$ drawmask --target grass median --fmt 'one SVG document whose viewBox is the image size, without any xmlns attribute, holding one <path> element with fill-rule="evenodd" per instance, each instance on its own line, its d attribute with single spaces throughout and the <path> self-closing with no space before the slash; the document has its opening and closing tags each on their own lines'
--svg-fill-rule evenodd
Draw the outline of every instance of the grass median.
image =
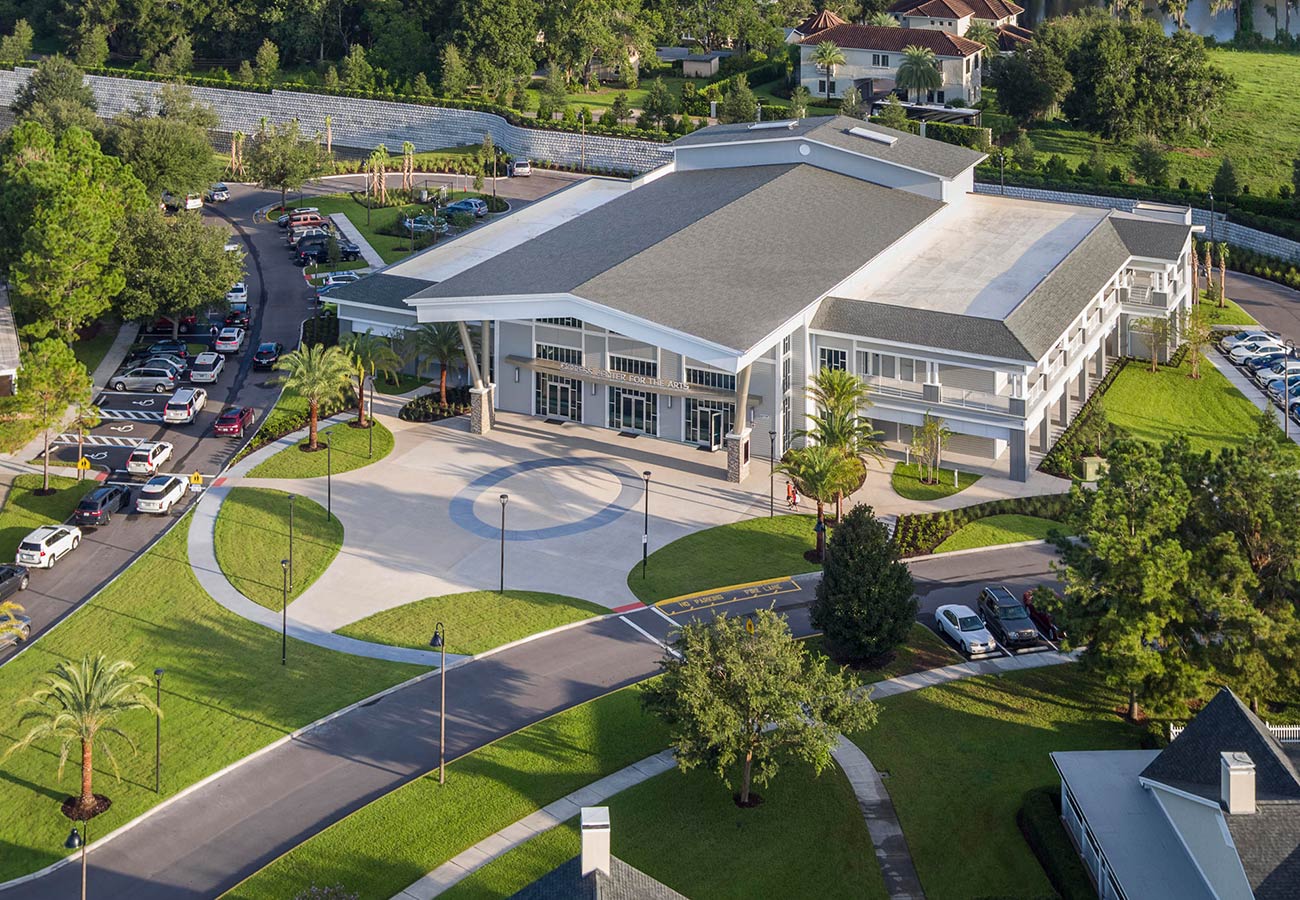
<svg viewBox="0 0 1300 900">
<path fill-rule="evenodd" d="M 977 482 L 981 476 L 972 472 L 958 471 L 954 479 L 954 470 L 945 468 L 938 469 L 936 484 L 928 484 L 922 481 L 920 468 L 917 464 L 897 463 L 891 475 L 891 485 L 896 494 L 907 499 L 917 501 L 934 501 L 958 493 Z"/>
<path fill-rule="evenodd" d="M 630 571 L 627 581 L 629 588 L 643 602 L 648 603 L 714 588 L 820 570 L 820 565 L 805 560 L 803 553 L 815 548 L 814 517 L 806 515 L 781 515 L 773 517 L 758 517 L 711 528 L 680 538 L 650 554 L 644 579 L 640 563 Z"/>
<path fill-rule="evenodd" d="M 43 486 L 43 476 L 36 474 L 20 474 L 13 478 L 0 509 L 0 560 L 12 560 L 19 544 L 31 531 L 42 525 L 64 522 L 72 513 L 84 495 L 100 485 L 92 477 L 78 482 L 76 478 L 50 476 L 50 486 L 54 493 L 44 497 L 36 492 Z"/>
<path fill-rule="evenodd" d="M 381 460 L 392 451 L 394 443 L 392 432 L 380 422 L 375 421 L 370 429 L 354 428 L 347 422 L 336 424 L 320 430 L 318 438 L 319 450 L 312 452 L 305 451 L 308 441 L 305 436 L 298 444 L 280 451 L 254 468 L 248 476 L 258 478 L 325 478 L 328 471 L 338 474 L 362 467 Z M 373 431 L 373 456 L 370 447 L 370 431 Z M 331 444 L 330 450 L 326 450 L 327 439 Z"/>
<path fill-rule="evenodd" d="M 474 654 L 556 627 L 607 613 L 607 608 L 576 598 L 535 591 L 477 591 L 424 599 L 377 613 L 338 629 L 340 635 L 372 642 L 428 650 L 432 624 L 440 621 L 448 623 L 447 653 Z"/>
<path fill-rule="evenodd" d="M 1016 814 L 1027 790 L 1058 782 L 1049 752 L 1076 749 L 1137 749 L 1141 730 L 1127 724 L 1114 711 L 1122 702 L 1120 696 L 1068 664 L 961 681 L 880 700 L 880 725 L 854 739 L 883 774 L 927 897 L 933 900 L 965 900 L 977 884 L 980 896 L 1035 898 L 1053 895 L 1052 887 L 1017 826 Z"/>
<path fill-rule="evenodd" d="M 214 533 L 215 554 L 222 572 L 242 594 L 262 606 L 277 611 L 281 609 L 284 593 L 282 560 L 289 558 L 289 493 L 262 488 L 236 487 L 230 490 L 216 518 Z M 294 499 L 293 524 L 293 580 L 287 593 L 290 602 L 314 583 L 337 556 L 343 542 L 343 527 L 339 519 L 328 519 L 325 508 L 307 498 L 299 496 Z"/>
<path fill-rule="evenodd" d="M 852 670 L 854 675 L 861 684 L 870 684 L 959 663 L 966 661 L 928 627 L 914 622 L 906 640 L 890 657 L 874 665 L 855 666 Z M 826 656 L 824 641 L 820 634 L 804 639 L 808 652 Z"/>
<path fill-rule="evenodd" d="M 1001 514 L 980 519 L 963 526 L 938 545 L 934 552 L 938 553 L 987 547 L 1026 541 L 1046 539 L 1053 530 L 1061 531 L 1065 527 L 1055 520 L 1033 516 L 1014 514 Z"/>
<path fill-rule="evenodd" d="M 95 790 L 112 798 L 112 808 L 94 821 L 100 836 L 142 813 L 175 792 L 324 715 L 425 671 L 420 667 L 347 656 L 289 639 L 287 667 L 280 664 L 280 634 L 239 618 L 211 600 L 195 579 L 186 551 L 188 516 L 98 595 L 4 666 L 0 689 L 0 744 L 6 747 L 21 736 L 19 699 L 30 694 L 57 661 L 102 653 L 110 660 L 128 659 L 143 673 L 162 666 L 165 751 L 161 794 L 154 794 L 152 742 L 155 722 L 146 711 L 129 712 L 121 720 L 122 729 L 142 747 L 138 754 L 118 750 L 122 781 L 115 780 L 111 763 L 102 752 L 96 755 Z M 78 790 L 78 766 L 71 762 L 61 782 L 56 779 L 58 744 L 44 740 L 6 760 L 0 780 L 0 843 L 0 881 L 32 872 L 63 856 L 68 824 L 58 810 L 63 797 Z"/>
</svg>

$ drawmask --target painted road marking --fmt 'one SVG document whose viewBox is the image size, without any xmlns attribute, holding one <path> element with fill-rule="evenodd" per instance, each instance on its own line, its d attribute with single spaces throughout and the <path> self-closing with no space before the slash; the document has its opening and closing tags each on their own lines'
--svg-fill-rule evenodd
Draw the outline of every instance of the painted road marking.
<svg viewBox="0 0 1300 900">
<path fill-rule="evenodd" d="M 132 448 L 145 441 L 144 439 L 90 434 L 83 437 L 81 442 L 87 446 L 103 446 L 125 448 Z M 77 433 L 61 433 L 51 443 L 55 445 L 77 446 L 79 442 Z"/>
<path fill-rule="evenodd" d="M 109 426 L 108 430 L 119 433 L 124 434 L 130 433 L 134 431 L 134 424 L 129 423 L 115 426 Z"/>
<path fill-rule="evenodd" d="M 100 408 L 100 418 L 111 420 L 154 421 L 162 421 L 164 415 L 160 412 L 143 410 L 130 410 L 106 409 Z"/>
<path fill-rule="evenodd" d="M 674 619 L 672 618 L 657 607 L 649 607 L 665 621 L 669 623 L 673 628 L 678 627 Z"/>
<path fill-rule="evenodd" d="M 760 600 L 788 593 L 798 592 L 803 589 L 791 577 L 751 583 L 659 601 L 654 607 L 668 609 L 668 615 L 674 616 L 748 600 Z"/>
<path fill-rule="evenodd" d="M 656 638 L 638 625 L 627 618 L 627 617 L 620 614 L 619 619 L 642 635 L 648 640 L 656 644 L 676 658 L 681 659 L 681 654 L 673 648 Z"/>
</svg>

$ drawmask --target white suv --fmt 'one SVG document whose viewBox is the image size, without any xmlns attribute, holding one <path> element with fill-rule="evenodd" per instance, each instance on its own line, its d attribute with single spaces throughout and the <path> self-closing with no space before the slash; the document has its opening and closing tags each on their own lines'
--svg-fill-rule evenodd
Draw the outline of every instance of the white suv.
<svg viewBox="0 0 1300 900">
<path fill-rule="evenodd" d="M 183 498 L 185 491 L 185 482 L 177 476 L 158 475 L 153 477 L 141 488 L 136 501 L 136 511 L 142 513 L 153 513 L 164 514 L 169 512 L 173 506 Z"/>
<path fill-rule="evenodd" d="M 186 424 L 192 422 L 205 405 L 207 395 L 205 390 L 201 388 L 184 388 L 176 392 L 165 405 L 163 418 L 165 423 L 172 424 Z"/>
<path fill-rule="evenodd" d="M 81 530 L 75 526 L 50 524 L 42 526 L 30 533 L 20 542 L 16 555 L 16 564 L 37 568 L 52 568 L 55 562 L 78 546 L 81 538 Z"/>
<path fill-rule="evenodd" d="M 145 442 L 136 446 L 128 458 L 127 467 L 128 473 L 135 475 L 153 475 L 161 464 L 171 457 L 173 449 L 173 445 L 167 442 Z"/>
<path fill-rule="evenodd" d="M 224 369 L 225 359 L 223 355 L 207 350 L 196 357 L 190 367 L 189 380 L 196 383 L 212 383 L 216 382 Z"/>
</svg>

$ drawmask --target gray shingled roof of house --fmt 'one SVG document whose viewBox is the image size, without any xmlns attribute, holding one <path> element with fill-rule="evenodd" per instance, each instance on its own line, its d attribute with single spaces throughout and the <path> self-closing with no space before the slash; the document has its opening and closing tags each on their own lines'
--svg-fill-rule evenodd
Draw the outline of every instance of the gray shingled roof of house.
<svg viewBox="0 0 1300 900">
<path fill-rule="evenodd" d="M 858 119 L 841 116 L 821 116 L 792 121 L 791 127 L 771 127 L 751 128 L 751 123 L 738 123 L 712 126 L 681 137 L 669 145 L 670 149 L 721 143 L 738 143 L 802 137 L 862 155 L 947 178 L 955 177 L 978 163 L 986 155 L 966 148 L 922 137 Z M 851 128 L 862 128 L 896 138 L 892 146 L 852 134 Z"/>
<path fill-rule="evenodd" d="M 1224 816 L 1256 900 L 1300 900 L 1300 802 L 1260 802 L 1253 814 Z"/>
<path fill-rule="evenodd" d="M 976 351 L 982 355 L 1014 360 L 1030 360 L 1034 359 L 1003 321 L 892 304 L 832 297 L 828 297 L 821 305 L 811 324 L 812 329 L 855 335 L 868 335 L 875 339 L 905 343 L 961 352 Z"/>
<path fill-rule="evenodd" d="M 743 352 L 943 207 L 940 202 L 799 163 L 670 173 L 416 294 L 426 299 L 572 293 L 594 303 Z"/>
<path fill-rule="evenodd" d="M 580 873 L 580 856 L 575 856 L 513 895 L 511 900 L 688 900 L 684 896 L 615 857 L 610 858 L 610 875 L 594 871 L 584 878 Z"/>
<path fill-rule="evenodd" d="M 386 274 L 382 271 L 341 286 L 329 293 L 330 301 L 341 300 L 354 303 L 388 307 L 411 313 L 413 308 L 404 301 L 408 298 L 434 283 L 422 279 Z"/>
</svg>

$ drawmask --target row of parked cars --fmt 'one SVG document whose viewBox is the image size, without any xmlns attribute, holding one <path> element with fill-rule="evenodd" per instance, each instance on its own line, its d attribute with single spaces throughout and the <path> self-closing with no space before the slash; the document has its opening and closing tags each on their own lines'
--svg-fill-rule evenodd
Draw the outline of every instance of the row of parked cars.
<svg viewBox="0 0 1300 900">
<path fill-rule="evenodd" d="M 1297 355 L 1295 346 L 1275 332 L 1257 328 L 1246 329 L 1226 336 L 1220 340 L 1220 347 L 1232 362 L 1240 367 L 1264 392 L 1268 398 L 1300 423 L 1300 359 Z"/>
<path fill-rule="evenodd" d="M 977 601 L 977 610 L 960 603 L 940 606 L 935 613 L 935 631 L 946 636 L 967 656 L 979 656 L 996 653 L 1003 648 L 1012 652 L 1042 645 L 1044 641 L 1057 641 L 1064 635 L 1049 612 L 1036 606 L 1032 599 L 1033 591 L 1026 591 L 1019 600 L 1004 586 L 990 586 L 983 589 Z"/>
<path fill-rule="evenodd" d="M 338 246 L 340 259 L 347 261 L 361 259 L 360 247 L 345 237 L 336 233 L 333 223 L 315 207 L 303 207 L 287 212 L 278 219 L 277 224 L 286 231 L 286 239 L 295 265 L 304 266 L 313 263 L 326 263 L 329 258 L 329 243 L 332 238 Z"/>
</svg>

